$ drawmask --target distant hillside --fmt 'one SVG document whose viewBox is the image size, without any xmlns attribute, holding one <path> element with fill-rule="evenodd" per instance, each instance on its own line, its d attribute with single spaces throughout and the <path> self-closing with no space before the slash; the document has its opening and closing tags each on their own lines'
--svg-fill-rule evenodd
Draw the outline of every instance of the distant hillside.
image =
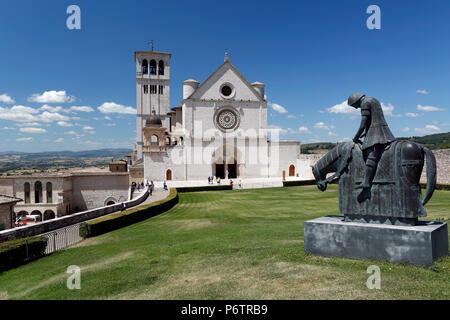
<svg viewBox="0 0 450 320">
<path fill-rule="evenodd" d="M 0 153 L 0 173 L 15 174 L 27 174 L 35 172 L 56 172 L 73 168 L 100 167 L 105 167 L 113 159 L 117 159 L 124 158 L 126 154 L 133 151 L 130 149 L 102 149 L 98 150 L 76 151 L 41 152 L 37 153 L 7 152 Z"/>
<path fill-rule="evenodd" d="M 427 136 L 419 137 L 400 138 L 398 139 L 402 139 L 414 141 L 423 145 L 427 147 L 432 150 L 441 149 L 445 149 L 450 148 L 450 132 L 446 133 L 444 133 L 428 135 Z"/>
<path fill-rule="evenodd" d="M 17 152 L 12 151 L 4 152 L 0 152 L 0 156 L 20 156 L 21 159 L 30 159 L 49 158 L 56 157 L 61 159 L 68 158 L 74 158 L 78 159 L 83 158 L 103 158 L 107 157 L 120 158 L 133 151 L 130 149 L 121 148 L 115 149 L 111 148 L 109 149 L 104 149 L 81 151 L 63 151 L 31 153 Z"/>
<path fill-rule="evenodd" d="M 336 144 L 335 143 L 325 142 L 320 142 L 318 143 L 302 144 L 301 147 L 301 153 L 306 154 L 318 154 L 325 153 L 332 149 L 332 148 L 336 146 Z"/>
<path fill-rule="evenodd" d="M 398 140 L 408 140 L 416 142 L 421 144 L 427 147 L 432 150 L 442 149 L 446 149 L 450 148 L 450 132 L 446 133 L 434 134 L 421 137 L 399 137 Z M 318 143 L 303 144 L 301 150 L 303 154 L 310 154 L 325 153 L 332 149 L 337 144 L 328 142 L 320 142 Z"/>
</svg>

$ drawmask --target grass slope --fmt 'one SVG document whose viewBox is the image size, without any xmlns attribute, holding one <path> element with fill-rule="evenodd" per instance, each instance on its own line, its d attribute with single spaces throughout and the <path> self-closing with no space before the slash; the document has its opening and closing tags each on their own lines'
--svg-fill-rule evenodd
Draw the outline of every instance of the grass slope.
<svg viewBox="0 0 450 320">
<path fill-rule="evenodd" d="M 332 186 L 323 194 L 312 186 L 285 188 L 192 193 L 180 194 L 180 202 L 168 212 L 140 223 L 97 237 L 86 240 L 75 246 L 16 269 L 0 274 L 0 298 L 8 299 L 450 299 L 450 258 L 444 258 L 432 268 L 424 268 L 401 264 L 333 258 L 326 258 L 305 254 L 303 247 L 303 221 L 338 212 L 337 186 Z M 449 221 L 450 216 L 450 191 L 437 191 L 427 207 L 430 219 Z M 66 285 L 66 268 L 71 265 L 81 266 L 81 290 L 67 290 Z M 381 290 L 369 290 L 366 286 L 368 275 L 365 270 L 374 263 L 381 268 Z"/>
</svg>

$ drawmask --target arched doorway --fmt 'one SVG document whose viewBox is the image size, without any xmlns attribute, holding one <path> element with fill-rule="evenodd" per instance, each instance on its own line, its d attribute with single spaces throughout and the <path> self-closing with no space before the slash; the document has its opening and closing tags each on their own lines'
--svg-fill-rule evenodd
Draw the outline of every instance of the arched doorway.
<svg viewBox="0 0 450 320">
<path fill-rule="evenodd" d="M 44 220 L 48 220 L 55 219 L 55 213 L 51 210 L 46 210 L 44 213 Z"/>
<path fill-rule="evenodd" d="M 105 206 L 108 206 L 113 205 L 117 203 L 117 200 L 115 198 L 111 197 L 110 197 L 106 199 L 104 203 Z"/>
<path fill-rule="evenodd" d="M 228 178 L 229 179 L 236 179 L 239 175 L 239 159 L 241 158 L 241 154 L 237 147 L 233 146 L 234 145 L 225 144 L 214 151 L 211 158 L 212 162 L 212 169 L 213 175 L 222 179 Z"/>
<path fill-rule="evenodd" d="M 166 172 L 166 179 L 167 181 L 171 181 L 172 179 L 172 172 L 169 168 Z"/>
<path fill-rule="evenodd" d="M 290 177 L 295 176 L 295 167 L 294 165 L 290 165 L 289 170 L 289 175 Z"/>
<path fill-rule="evenodd" d="M 37 220 L 42 221 L 42 214 L 39 210 L 35 210 L 33 211 L 32 211 L 30 215 L 35 215 L 39 216 L 39 219 Z"/>
<path fill-rule="evenodd" d="M 287 180 L 286 179 L 286 171 L 284 170 L 283 169 L 282 176 L 283 181 Z"/>
</svg>

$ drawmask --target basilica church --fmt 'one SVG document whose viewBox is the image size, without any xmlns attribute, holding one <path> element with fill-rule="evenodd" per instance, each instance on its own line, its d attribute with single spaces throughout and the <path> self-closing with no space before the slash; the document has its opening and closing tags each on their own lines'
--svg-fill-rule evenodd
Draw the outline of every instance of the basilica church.
<svg viewBox="0 0 450 320">
<path fill-rule="evenodd" d="M 278 130 L 268 128 L 268 110 L 264 84 L 258 81 L 250 83 L 230 61 L 226 53 L 223 63 L 205 80 L 201 83 L 191 78 L 183 82 L 183 98 L 179 106 L 170 107 L 170 94 L 171 54 L 152 51 L 137 51 L 135 55 L 136 70 L 137 122 L 137 142 L 130 157 L 130 175 L 142 175 L 145 179 L 157 181 L 176 181 L 205 180 L 212 175 L 224 179 L 281 178 L 299 176 L 300 141 L 280 140 Z"/>
</svg>

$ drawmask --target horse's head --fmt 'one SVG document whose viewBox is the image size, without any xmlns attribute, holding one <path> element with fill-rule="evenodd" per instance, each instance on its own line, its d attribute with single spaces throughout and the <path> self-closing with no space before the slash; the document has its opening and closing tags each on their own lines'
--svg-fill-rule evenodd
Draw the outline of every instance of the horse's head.
<svg viewBox="0 0 450 320">
<path fill-rule="evenodd" d="M 327 184 L 331 182 L 334 178 L 339 178 L 341 174 L 343 169 L 347 166 L 348 162 L 351 157 L 351 152 L 353 148 L 353 143 L 340 143 L 318 161 L 313 167 L 312 165 L 312 171 L 316 181 L 317 186 L 319 190 L 324 191 L 327 189 Z M 336 173 L 331 177 L 327 178 L 327 174 L 328 174 L 334 172 Z"/>
<path fill-rule="evenodd" d="M 318 168 L 317 164 L 313 166 L 311 166 L 313 174 L 315 178 L 316 182 L 316 184 L 319 190 L 324 191 L 327 189 L 327 182 L 324 176 L 323 178 Z"/>
</svg>

